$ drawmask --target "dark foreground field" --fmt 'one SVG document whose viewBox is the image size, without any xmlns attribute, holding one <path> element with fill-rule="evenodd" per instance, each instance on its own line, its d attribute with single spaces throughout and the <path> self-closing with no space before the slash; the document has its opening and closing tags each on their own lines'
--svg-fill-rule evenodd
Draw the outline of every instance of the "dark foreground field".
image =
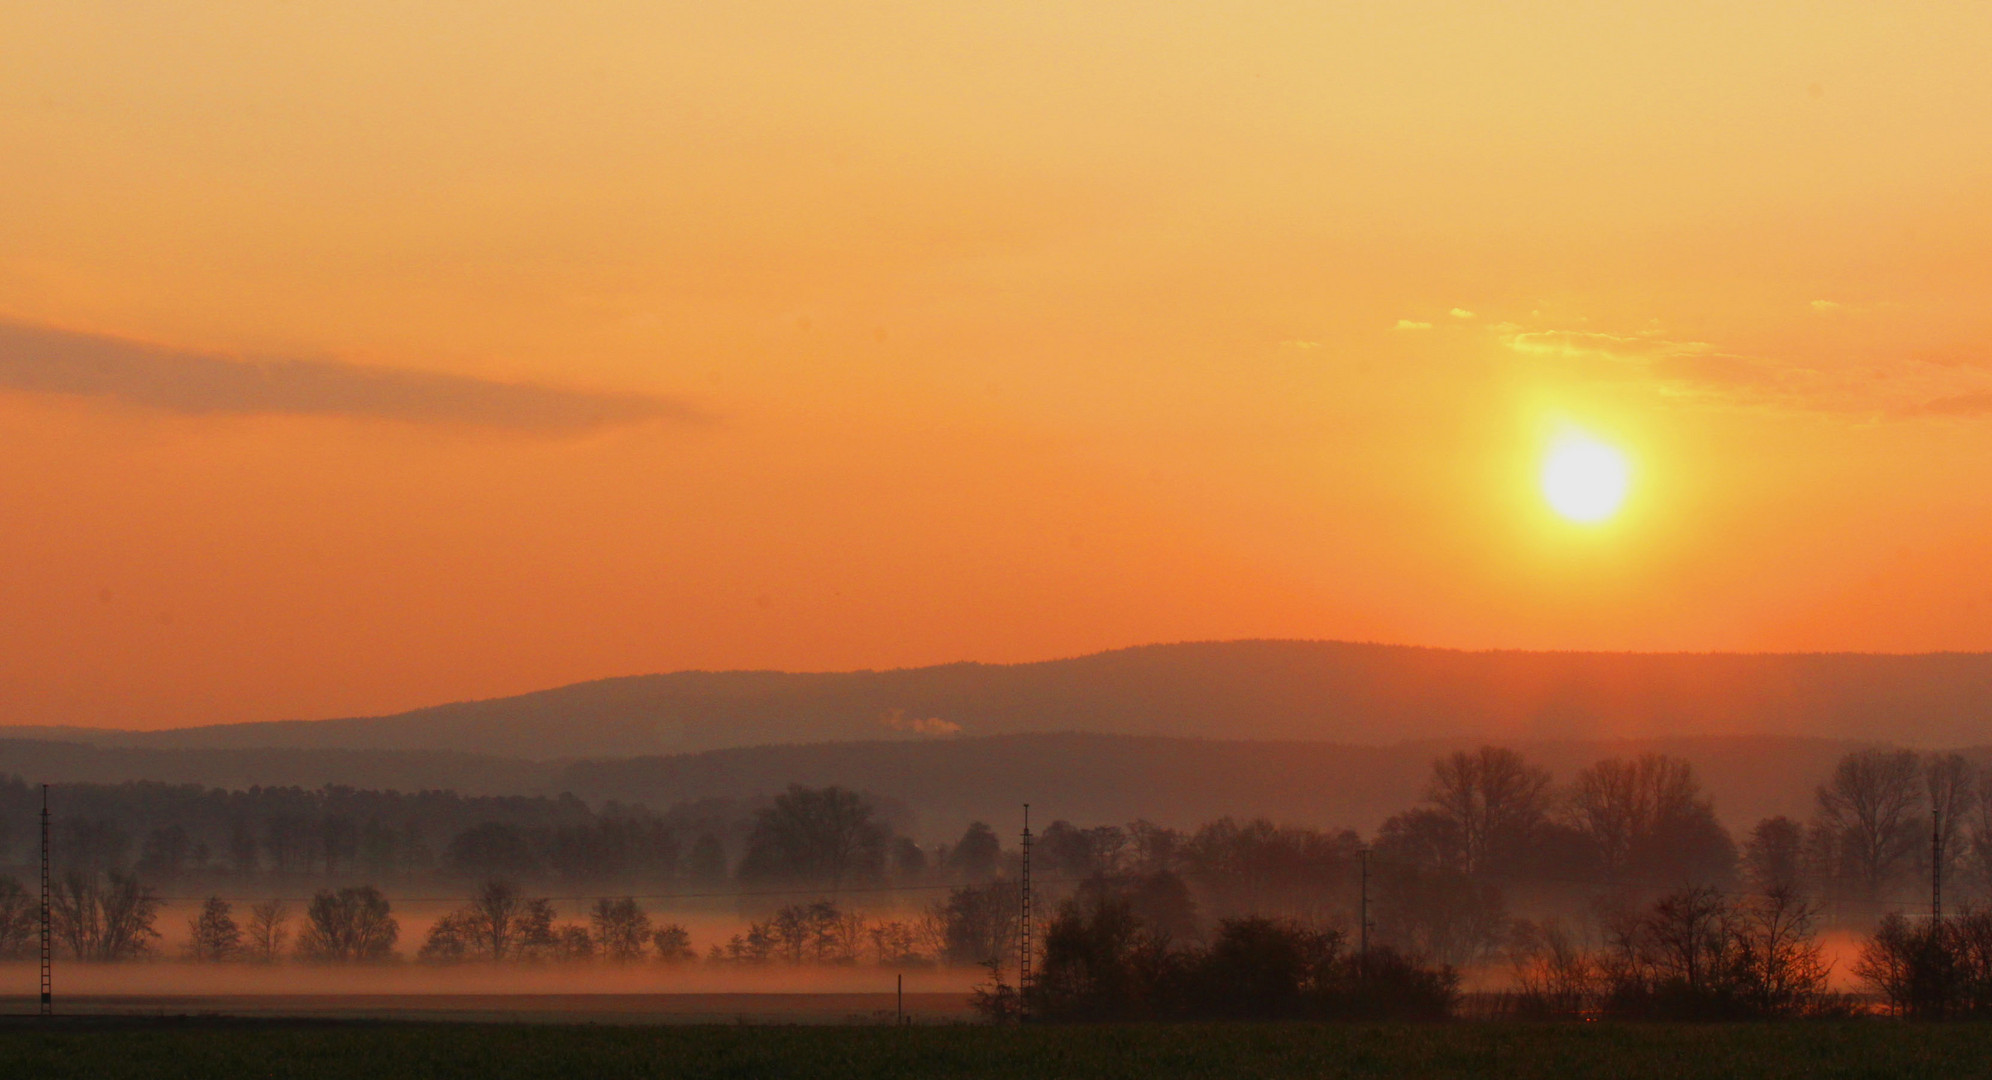
<svg viewBox="0 0 1992 1080">
<path fill-rule="evenodd" d="M 986 1027 L 633 1027 L 208 1020 L 67 1020 L 49 1029 L 11 1019 L 0 1027 L 0 1076 L 47 1078 L 391 1078 L 621 1077 L 698 1078 L 993 1078 L 1352 1077 L 1731 1078 L 1891 1078 L 1992 1076 L 1992 1026 L 1922 1026 L 1888 1022 L 1735 1026 L 1454 1024 L 1429 1026 L 1236 1025 L 994 1028 Z"/>
</svg>

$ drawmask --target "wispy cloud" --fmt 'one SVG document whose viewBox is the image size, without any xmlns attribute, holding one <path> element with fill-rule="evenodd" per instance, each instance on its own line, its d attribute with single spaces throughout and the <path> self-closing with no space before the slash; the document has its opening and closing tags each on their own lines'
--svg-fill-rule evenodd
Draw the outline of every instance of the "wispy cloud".
<svg viewBox="0 0 1992 1080">
<path fill-rule="evenodd" d="M 1427 330 L 1431 329 L 1432 323 L 1405 319 L 1399 319 L 1396 323 L 1394 329 L 1402 331 L 1407 331 Z"/>
<path fill-rule="evenodd" d="M 1677 401 L 1717 406 L 1774 407 L 1847 416 L 1960 417 L 1992 415 L 1992 376 L 1956 365 L 1949 367 L 1920 359 L 1892 358 L 1863 363 L 1809 363 L 1793 359 L 1750 356 L 1724 351 L 1707 342 L 1671 339 L 1656 331 L 1622 334 L 1585 330 L 1506 329 L 1500 339 L 1516 354 L 1557 365 L 1562 376 L 1648 385 L 1659 394 Z"/>
<path fill-rule="evenodd" d="M 117 338 L 0 322 L 0 390 L 101 398 L 188 415 L 315 415 L 352 417 L 424 424 L 456 424 L 542 433 L 572 433 L 646 422 L 695 423 L 710 419 L 696 407 L 674 398 L 639 394 L 588 392 L 454 375 L 361 366 L 323 359 L 244 359 L 168 349 Z"/>
<path fill-rule="evenodd" d="M 1903 409 L 1900 414 L 1907 416 L 1930 416 L 1963 417 L 1992 414 L 1992 391 L 1981 391 L 1942 397 Z"/>
<path fill-rule="evenodd" d="M 1450 314 L 1453 318 L 1465 320 L 1470 320 L 1475 318 L 1475 312 L 1459 307 L 1455 307 L 1450 310 Z"/>
<path fill-rule="evenodd" d="M 1621 335 L 1592 331 L 1552 330 L 1515 331 L 1506 336 L 1507 343 L 1515 351 L 1531 355 L 1608 361 L 1618 363 L 1646 363 L 1662 358 L 1710 355 L 1714 351 L 1707 343 L 1692 341 L 1676 341 L 1653 335 Z"/>
</svg>

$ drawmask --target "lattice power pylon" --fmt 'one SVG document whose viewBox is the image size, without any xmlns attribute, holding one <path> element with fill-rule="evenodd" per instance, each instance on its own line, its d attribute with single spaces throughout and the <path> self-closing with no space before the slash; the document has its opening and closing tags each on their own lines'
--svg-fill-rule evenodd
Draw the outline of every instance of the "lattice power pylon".
<svg viewBox="0 0 1992 1080">
<path fill-rule="evenodd" d="M 44 783 L 40 825 L 40 1015 L 52 1016 L 52 964 L 50 818 L 48 806 L 48 785 Z"/>
<path fill-rule="evenodd" d="M 1028 816 L 1029 804 L 1024 804 L 1024 824 L 1021 843 L 1021 876 L 1019 977 L 1018 988 L 1020 996 L 1027 992 L 1032 975 L 1032 932 L 1033 902 L 1031 872 L 1032 835 Z"/>
</svg>

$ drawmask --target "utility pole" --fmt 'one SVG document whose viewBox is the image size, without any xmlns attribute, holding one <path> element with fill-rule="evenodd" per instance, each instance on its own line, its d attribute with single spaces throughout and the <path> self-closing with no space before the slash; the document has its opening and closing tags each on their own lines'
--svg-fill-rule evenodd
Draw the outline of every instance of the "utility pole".
<svg viewBox="0 0 1992 1080">
<path fill-rule="evenodd" d="M 42 784 L 43 795 L 40 824 L 40 1014 L 45 1017 L 52 1016 L 52 951 L 50 845 L 50 819 L 48 805 L 48 784 Z"/>
<path fill-rule="evenodd" d="M 1360 879 L 1361 883 L 1359 919 L 1359 962 L 1358 973 L 1359 977 L 1366 977 L 1370 920 L 1368 915 L 1369 905 L 1369 878 L 1370 850 L 1366 847 L 1359 850 L 1359 856 L 1361 871 Z"/>
<path fill-rule="evenodd" d="M 1944 850 L 1942 841 L 1941 810 L 1933 807 L 1932 814 L 1933 823 L 1932 840 L 1932 885 L 1931 916 L 1933 925 L 1940 923 L 1942 916 L 1942 874 Z"/>
<path fill-rule="evenodd" d="M 1023 804 L 1024 824 L 1021 843 L 1020 965 L 1018 989 L 1021 1002 L 1030 985 L 1032 958 L 1032 903 L 1031 860 L 1032 838 L 1028 816 L 1029 804 Z M 1020 1016 L 1023 1009 L 1020 1003 Z"/>
</svg>

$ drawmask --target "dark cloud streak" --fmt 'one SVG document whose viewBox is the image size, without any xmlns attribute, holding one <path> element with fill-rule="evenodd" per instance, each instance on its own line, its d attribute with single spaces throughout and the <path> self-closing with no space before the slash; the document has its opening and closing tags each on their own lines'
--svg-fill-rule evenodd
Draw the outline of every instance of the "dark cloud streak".
<svg viewBox="0 0 1992 1080">
<path fill-rule="evenodd" d="M 101 398 L 188 415 L 315 415 L 375 419 L 421 424 L 455 424 L 547 434 L 575 433 L 647 422 L 704 423 L 711 418 L 693 405 L 668 397 L 626 393 L 598 393 L 480 379 L 467 376 L 368 367 L 315 359 L 238 360 L 214 355 L 171 350 L 115 338 L 0 322 L 0 389 Z"/>
</svg>

